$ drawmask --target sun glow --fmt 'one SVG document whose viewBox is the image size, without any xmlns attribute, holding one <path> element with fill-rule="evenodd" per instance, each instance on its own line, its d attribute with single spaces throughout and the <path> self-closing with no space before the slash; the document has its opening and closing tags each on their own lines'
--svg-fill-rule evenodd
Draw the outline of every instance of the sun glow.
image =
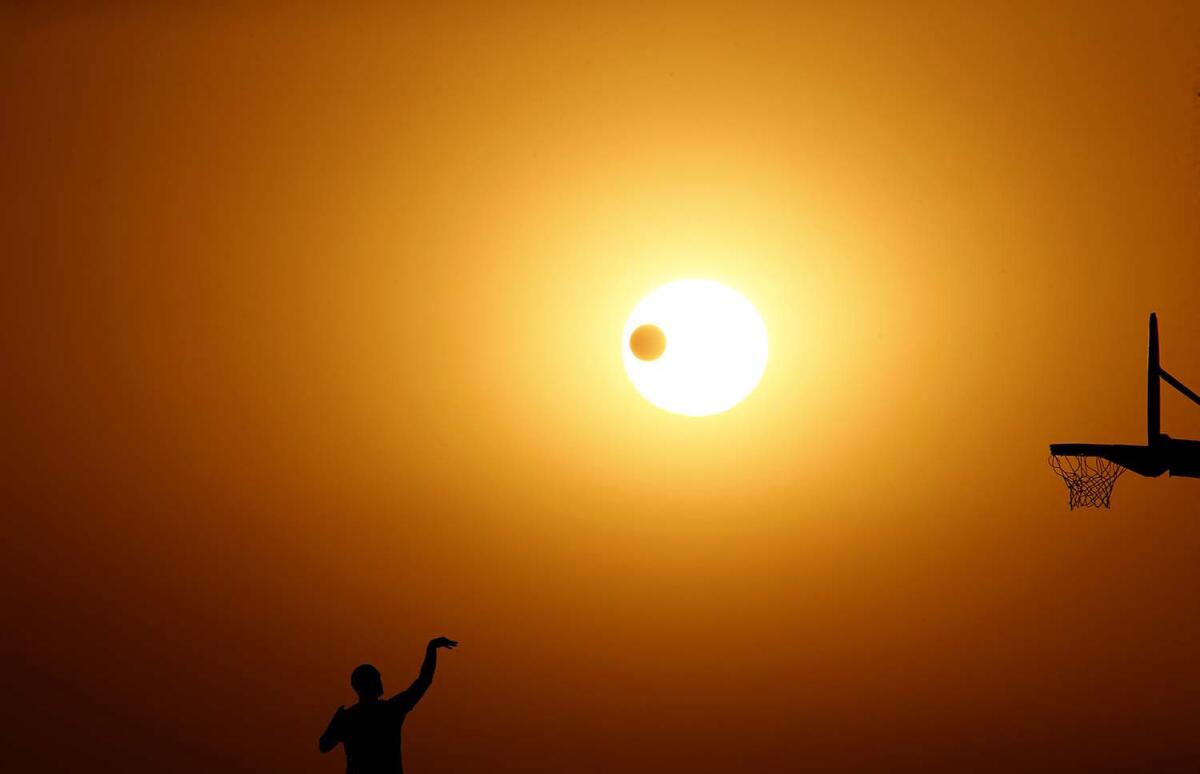
<svg viewBox="0 0 1200 774">
<path fill-rule="evenodd" d="M 635 307 L 625 325 L 621 346 L 625 368 L 636 389 L 651 403 L 670 412 L 692 416 L 704 416 L 724 412 L 741 402 L 754 390 L 764 373 L 768 352 L 766 327 L 752 304 L 736 291 L 711 280 L 687 279 L 673 282 L 655 290 Z"/>
</svg>

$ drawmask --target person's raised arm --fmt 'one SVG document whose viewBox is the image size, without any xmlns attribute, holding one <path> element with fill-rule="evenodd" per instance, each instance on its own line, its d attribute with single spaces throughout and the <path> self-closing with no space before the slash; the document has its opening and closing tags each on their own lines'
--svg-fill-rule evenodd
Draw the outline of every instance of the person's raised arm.
<svg viewBox="0 0 1200 774">
<path fill-rule="evenodd" d="M 343 740 L 343 728 L 345 717 L 345 710 L 344 706 L 340 706 L 335 712 L 326 729 L 319 739 L 319 748 L 320 752 L 325 753 L 333 749 L 337 744 Z"/>
<path fill-rule="evenodd" d="M 427 644 L 424 659 L 422 663 L 418 677 L 406 690 L 392 697 L 391 702 L 404 704 L 411 708 L 421 699 L 430 686 L 437 666 L 437 650 L 441 648 L 454 649 L 459 642 L 443 637 L 436 637 Z"/>
</svg>

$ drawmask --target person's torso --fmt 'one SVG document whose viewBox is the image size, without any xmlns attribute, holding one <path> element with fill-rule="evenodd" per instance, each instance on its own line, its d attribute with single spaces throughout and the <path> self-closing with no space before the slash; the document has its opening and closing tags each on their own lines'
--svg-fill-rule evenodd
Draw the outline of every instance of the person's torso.
<svg viewBox="0 0 1200 774">
<path fill-rule="evenodd" d="M 343 739 L 347 762 L 347 774 L 400 774 L 402 770 L 401 741 L 401 730 L 406 713 L 395 705 L 381 701 L 357 704 L 348 709 Z"/>
</svg>

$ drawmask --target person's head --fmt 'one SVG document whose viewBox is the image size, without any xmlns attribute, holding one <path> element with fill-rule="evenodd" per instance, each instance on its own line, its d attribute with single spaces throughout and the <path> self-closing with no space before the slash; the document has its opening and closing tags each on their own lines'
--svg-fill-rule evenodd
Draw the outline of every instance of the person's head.
<svg viewBox="0 0 1200 774">
<path fill-rule="evenodd" d="M 383 692 L 382 680 L 379 671 L 373 666 L 369 664 L 362 664 L 353 670 L 350 681 L 352 687 L 362 701 L 369 701 L 379 698 Z"/>
</svg>

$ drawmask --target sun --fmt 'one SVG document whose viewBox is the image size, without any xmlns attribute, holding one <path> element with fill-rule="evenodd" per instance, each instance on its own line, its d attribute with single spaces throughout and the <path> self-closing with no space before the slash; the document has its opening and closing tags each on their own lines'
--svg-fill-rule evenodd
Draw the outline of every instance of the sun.
<svg viewBox="0 0 1200 774">
<path fill-rule="evenodd" d="M 626 321 L 622 341 L 624 367 L 637 390 L 652 404 L 673 413 L 691 416 L 706 416 L 726 411 L 744 400 L 756 387 L 764 373 L 768 354 L 767 332 L 760 315 L 745 297 L 721 283 L 700 279 L 682 279 L 658 288 L 638 303 Z"/>
</svg>

